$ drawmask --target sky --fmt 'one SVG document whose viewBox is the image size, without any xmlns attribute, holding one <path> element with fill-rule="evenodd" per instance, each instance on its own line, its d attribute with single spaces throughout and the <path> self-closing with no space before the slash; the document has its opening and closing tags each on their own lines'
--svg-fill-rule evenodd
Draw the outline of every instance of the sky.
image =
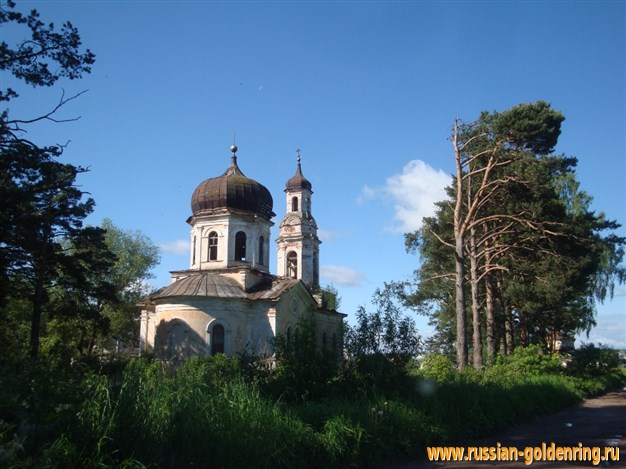
<svg viewBox="0 0 626 469">
<path fill-rule="evenodd" d="M 45 23 L 70 21 L 78 28 L 83 44 L 97 54 L 92 73 L 79 81 L 62 81 L 49 90 L 15 84 L 5 74 L 2 87 L 12 85 L 22 95 L 9 106 L 14 117 L 41 115 L 54 107 L 62 96 L 89 90 L 62 108 L 57 117 L 76 121 L 32 125 L 27 136 L 40 144 L 69 143 L 62 159 L 90 169 L 78 181 L 97 203 L 87 222 L 94 225 L 109 217 L 120 229 L 141 231 L 162 248 L 162 259 L 150 284 L 158 288 L 169 283 L 169 271 L 189 267 L 190 198 L 195 187 L 205 179 L 221 175 L 230 163 L 230 146 L 236 138 L 239 166 L 245 175 L 264 184 L 274 197 L 273 241 L 285 210 L 284 184 L 296 170 L 296 149 L 301 150 L 303 172 L 313 185 L 312 211 L 319 227 L 321 283 L 338 287 L 342 309 L 350 321 L 360 304 L 372 310 L 371 295 L 387 281 L 410 279 L 420 259 L 405 252 L 403 233 L 419 228 L 423 216 L 431 215 L 454 169 L 450 132 L 455 116 L 471 122 L 483 111 L 503 111 L 518 104 L 545 100 L 566 116 L 556 152 L 577 157 L 579 183 L 594 199 L 592 208 L 626 224 L 626 2 L 620 1 L 343 1 L 332 2 L 268 1 L 50 1 L 18 1 L 18 10 L 38 9 Z M 626 348 L 626 286 L 617 287 L 613 300 L 597 305 L 597 327 L 581 340 Z M 23 38 L 24 31 L 4 27 L 0 34 L 8 42 Z M 425 317 L 415 317 L 424 337 L 430 333 Z M 276 272 L 275 250 L 270 258 L 271 272 Z"/>
</svg>

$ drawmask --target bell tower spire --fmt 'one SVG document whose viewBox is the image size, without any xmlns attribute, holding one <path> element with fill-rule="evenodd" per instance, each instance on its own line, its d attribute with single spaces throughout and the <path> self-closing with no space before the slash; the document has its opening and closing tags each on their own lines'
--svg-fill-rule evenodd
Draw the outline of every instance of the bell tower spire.
<svg viewBox="0 0 626 469">
<path fill-rule="evenodd" d="M 279 227 L 279 235 L 277 239 L 277 272 L 279 276 L 301 279 L 310 288 L 316 291 L 319 287 L 319 246 L 321 242 L 317 235 L 317 225 L 312 215 L 311 198 L 313 193 L 311 184 L 304 176 L 302 172 L 300 150 L 297 149 L 297 166 L 295 175 L 286 182 L 286 214 Z"/>
</svg>

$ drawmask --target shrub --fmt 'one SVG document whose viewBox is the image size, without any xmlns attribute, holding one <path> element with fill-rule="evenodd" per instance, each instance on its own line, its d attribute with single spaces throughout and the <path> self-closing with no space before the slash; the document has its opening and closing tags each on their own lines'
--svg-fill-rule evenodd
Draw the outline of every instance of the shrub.
<svg viewBox="0 0 626 469">
<path fill-rule="evenodd" d="M 420 361 L 420 375 L 427 379 L 430 379 L 440 383 L 449 382 L 453 381 L 457 375 L 457 372 L 452 362 L 446 356 L 438 354 L 428 354 Z"/>
<path fill-rule="evenodd" d="M 601 345 L 597 347 L 592 343 L 588 344 L 584 344 L 573 353 L 573 362 L 570 368 L 573 373 L 578 375 L 599 376 L 608 373 L 619 366 L 620 362 L 619 352 L 608 347 Z"/>
<path fill-rule="evenodd" d="M 517 347 L 511 356 L 498 356 L 495 364 L 485 370 L 484 376 L 487 381 L 505 384 L 512 384 L 517 382 L 522 378 L 532 376 L 538 376 L 554 374 L 562 374 L 564 370 L 563 365 L 563 358 L 558 354 L 553 354 L 545 353 L 539 345 L 531 345 L 527 347 Z"/>
</svg>

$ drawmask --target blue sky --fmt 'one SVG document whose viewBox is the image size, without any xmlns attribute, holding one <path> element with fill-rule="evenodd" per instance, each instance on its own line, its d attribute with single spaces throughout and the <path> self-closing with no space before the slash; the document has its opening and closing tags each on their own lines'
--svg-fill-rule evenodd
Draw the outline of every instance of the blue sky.
<svg viewBox="0 0 626 469">
<path fill-rule="evenodd" d="M 265 185 L 274 196 L 274 240 L 284 212 L 284 184 L 295 172 L 296 149 L 301 149 L 303 172 L 314 186 L 313 212 L 320 228 L 322 283 L 334 283 L 340 291 L 342 310 L 352 316 L 359 305 L 369 305 L 372 293 L 386 281 L 408 279 L 420 260 L 405 253 L 402 232 L 415 228 L 440 194 L 454 167 L 449 135 L 454 117 L 472 120 L 483 110 L 504 110 L 516 104 L 544 99 L 566 115 L 557 152 L 579 157 L 578 175 L 582 188 L 594 197 L 593 208 L 622 223 L 626 222 L 626 3 L 621 1 L 435 2 L 252 2 L 86 1 L 18 1 L 18 10 L 38 9 L 45 22 L 73 21 L 85 43 L 97 56 L 91 76 L 44 90 L 16 86 L 23 96 L 9 105 L 14 116 L 43 114 L 59 101 L 62 86 L 68 96 L 88 88 L 88 92 L 62 109 L 60 117 L 82 117 L 74 123 L 33 125 L 28 136 L 43 145 L 71 141 L 63 158 L 91 169 L 79 181 L 98 203 L 89 223 L 97 224 L 106 216 L 123 229 L 139 229 L 164 249 L 161 265 L 156 271 L 155 287 L 169 283 L 168 271 L 188 267 L 190 196 L 201 180 L 219 175 L 227 168 L 235 130 L 241 171 Z M 587 340 L 626 347 L 626 287 L 620 286 L 613 300 L 598 306 L 598 326 Z M 8 29 L 1 32 L 9 42 L 17 33 Z M 424 317 L 417 320 L 424 334 L 428 333 Z"/>
</svg>

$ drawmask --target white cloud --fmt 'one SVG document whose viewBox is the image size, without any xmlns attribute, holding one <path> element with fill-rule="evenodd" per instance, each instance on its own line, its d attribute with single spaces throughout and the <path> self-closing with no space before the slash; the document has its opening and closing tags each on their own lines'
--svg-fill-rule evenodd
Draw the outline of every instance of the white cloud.
<svg viewBox="0 0 626 469">
<path fill-rule="evenodd" d="M 361 194 L 357 199 L 357 203 L 360 205 L 364 203 L 365 201 L 370 200 L 376 198 L 377 192 L 377 190 L 368 186 L 369 185 L 365 185 L 362 189 Z"/>
<path fill-rule="evenodd" d="M 190 249 L 190 244 L 188 240 L 179 239 L 172 242 L 160 244 L 159 247 L 165 252 L 178 255 L 189 255 Z"/>
<path fill-rule="evenodd" d="M 332 241 L 333 238 L 335 238 L 336 234 L 335 232 L 328 230 L 322 229 L 318 229 L 317 233 L 319 237 L 323 242 L 327 242 Z"/>
<path fill-rule="evenodd" d="M 597 319 L 598 325 L 592 329 L 588 338 L 584 332 L 577 337 L 577 347 L 582 343 L 590 343 L 601 344 L 620 349 L 626 349 L 626 314 L 605 314 L 603 315 L 598 315 Z"/>
<path fill-rule="evenodd" d="M 414 231 L 421 227 L 423 217 L 432 216 L 435 212 L 435 203 L 446 198 L 445 189 L 451 182 L 451 177 L 441 170 L 437 170 L 420 160 L 413 160 L 404 166 L 401 174 L 396 174 L 387 178 L 384 186 L 375 188 L 364 186 L 360 196 L 356 199 L 359 204 L 372 199 L 381 199 L 389 201 L 394 204 L 394 215 L 392 225 L 386 228 L 391 232 L 402 233 Z"/>
<path fill-rule="evenodd" d="M 362 273 L 350 268 L 332 265 L 321 265 L 321 276 L 330 283 L 343 286 L 354 287 L 358 286 L 367 278 Z"/>
<path fill-rule="evenodd" d="M 331 242 L 338 238 L 349 237 L 351 233 L 347 232 L 335 231 L 323 229 L 318 229 L 317 233 L 321 241 L 326 242 Z"/>
</svg>

